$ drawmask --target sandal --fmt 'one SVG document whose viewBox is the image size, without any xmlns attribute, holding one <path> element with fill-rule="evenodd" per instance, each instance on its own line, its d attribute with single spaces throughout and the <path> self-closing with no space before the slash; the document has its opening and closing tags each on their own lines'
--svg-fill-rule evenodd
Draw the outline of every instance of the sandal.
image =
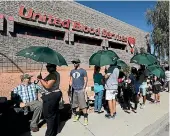
<svg viewBox="0 0 170 136">
<path fill-rule="evenodd" d="M 156 101 L 156 103 L 160 103 L 160 101 Z"/>
</svg>

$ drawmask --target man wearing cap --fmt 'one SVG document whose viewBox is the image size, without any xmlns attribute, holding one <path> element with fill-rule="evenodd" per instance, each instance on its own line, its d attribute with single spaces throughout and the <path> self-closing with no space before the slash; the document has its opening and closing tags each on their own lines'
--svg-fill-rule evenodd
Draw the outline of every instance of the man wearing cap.
<svg viewBox="0 0 170 136">
<path fill-rule="evenodd" d="M 79 110 L 82 110 L 84 115 L 84 125 L 88 125 L 88 121 L 87 106 L 85 96 L 85 90 L 87 85 L 88 77 L 87 79 L 87 74 L 86 70 L 85 70 L 82 68 L 80 68 L 80 63 L 81 63 L 79 59 L 76 59 L 71 62 L 74 64 L 74 68 L 75 69 L 71 70 L 70 75 L 70 81 L 69 85 L 72 87 L 73 93 L 72 100 L 73 98 L 72 103 L 72 107 L 75 113 L 74 122 L 78 121 L 78 120 L 80 116 L 80 112 L 76 110 L 79 106 Z"/>
<path fill-rule="evenodd" d="M 24 107 L 29 107 L 30 111 L 34 112 L 33 115 L 32 120 L 30 126 L 31 130 L 34 132 L 35 132 L 39 131 L 38 124 L 40 120 L 42 113 L 42 102 L 38 101 L 38 91 L 41 90 L 40 86 L 36 85 L 38 84 L 31 83 L 31 76 L 28 74 L 23 74 L 25 75 L 21 75 L 21 84 L 15 88 L 14 87 L 13 94 L 13 99 L 17 99 L 18 105 L 23 108 Z"/>
<path fill-rule="evenodd" d="M 106 93 L 106 100 L 108 101 L 109 111 L 111 113 L 106 114 L 105 117 L 109 119 L 114 119 L 116 115 L 116 96 L 118 89 L 118 85 L 119 69 L 117 67 L 117 61 L 116 63 L 107 68 L 106 66 L 106 73 L 105 77 L 106 81 L 105 85 Z"/>
</svg>

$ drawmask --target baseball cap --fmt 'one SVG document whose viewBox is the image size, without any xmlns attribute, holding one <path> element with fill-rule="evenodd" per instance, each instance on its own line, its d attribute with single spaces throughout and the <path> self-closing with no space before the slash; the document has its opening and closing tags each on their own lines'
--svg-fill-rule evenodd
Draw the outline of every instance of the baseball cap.
<svg viewBox="0 0 170 136">
<path fill-rule="evenodd" d="M 31 79 L 29 78 L 34 77 L 28 74 L 24 74 L 20 76 L 21 80 L 27 79 Z"/>
<path fill-rule="evenodd" d="M 82 62 L 78 59 L 75 59 L 70 62 L 74 63 L 80 63 Z"/>
</svg>

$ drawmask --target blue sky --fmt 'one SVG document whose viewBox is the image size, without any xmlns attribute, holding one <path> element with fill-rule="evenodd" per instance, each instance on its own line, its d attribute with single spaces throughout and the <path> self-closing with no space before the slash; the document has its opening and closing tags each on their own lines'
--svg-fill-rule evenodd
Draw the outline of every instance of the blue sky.
<svg viewBox="0 0 170 136">
<path fill-rule="evenodd" d="M 92 8 L 108 15 L 118 19 L 122 21 L 137 27 L 145 31 L 150 32 L 152 29 L 152 27 L 147 25 L 146 19 L 145 17 L 145 13 L 148 8 L 153 8 L 156 3 L 156 1 L 106 1 L 108 2 L 100 1 L 78 1 L 78 3 L 82 4 L 88 7 Z"/>
</svg>

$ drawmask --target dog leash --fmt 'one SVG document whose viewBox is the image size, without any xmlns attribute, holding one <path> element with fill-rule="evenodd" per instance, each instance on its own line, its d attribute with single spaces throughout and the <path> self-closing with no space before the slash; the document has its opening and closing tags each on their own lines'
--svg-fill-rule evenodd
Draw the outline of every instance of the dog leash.
<svg viewBox="0 0 170 136">
<path fill-rule="evenodd" d="M 94 136 L 96 136 L 90 129 L 85 126 L 79 121 L 78 122 L 87 130 Z"/>
<path fill-rule="evenodd" d="M 70 103 L 72 105 L 72 100 L 73 102 L 72 97 L 73 93 L 73 89 L 74 88 L 70 87 L 71 95 L 71 99 L 69 95 L 68 95 Z M 94 136 L 96 136 L 90 129 L 85 126 L 78 120 L 79 123 L 87 130 Z M 86 93 L 87 93 L 87 92 L 86 91 Z M 72 106 L 71 106 L 71 107 L 72 107 Z"/>
</svg>

